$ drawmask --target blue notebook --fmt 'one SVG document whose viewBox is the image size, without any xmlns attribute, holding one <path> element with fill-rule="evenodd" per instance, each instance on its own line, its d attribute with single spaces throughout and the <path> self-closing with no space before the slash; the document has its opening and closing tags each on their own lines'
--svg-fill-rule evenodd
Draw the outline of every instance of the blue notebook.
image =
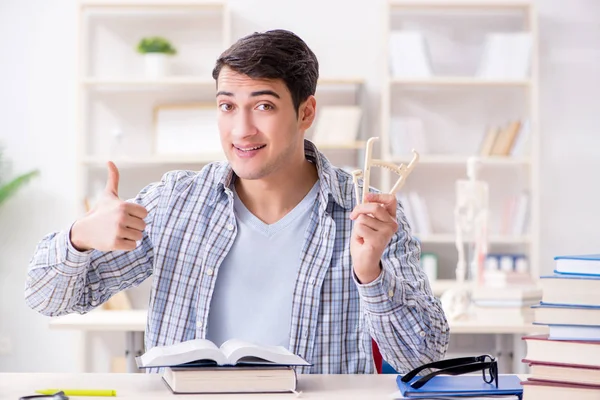
<svg viewBox="0 0 600 400">
<path fill-rule="evenodd" d="M 434 377 L 422 387 L 418 389 L 414 389 L 410 387 L 410 383 L 405 383 L 401 381 L 402 376 L 397 376 L 397 384 L 403 397 L 407 398 L 422 399 L 444 396 L 461 397 L 505 396 L 512 395 L 521 398 L 523 391 L 519 377 L 515 375 L 500 375 L 498 388 L 495 387 L 495 383 L 491 384 L 484 382 L 481 373 L 474 375 L 467 375 L 457 376 L 439 375 Z M 415 377 L 411 382 L 418 380 L 421 377 Z"/>
</svg>

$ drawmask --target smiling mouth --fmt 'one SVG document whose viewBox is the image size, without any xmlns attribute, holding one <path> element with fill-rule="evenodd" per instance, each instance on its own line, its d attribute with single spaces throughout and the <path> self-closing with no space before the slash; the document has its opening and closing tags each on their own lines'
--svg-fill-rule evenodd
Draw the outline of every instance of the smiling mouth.
<svg viewBox="0 0 600 400">
<path fill-rule="evenodd" d="M 244 148 L 239 147 L 234 145 L 234 147 L 238 150 L 242 151 L 243 152 L 248 152 L 258 150 L 263 148 L 267 146 L 265 145 L 261 145 L 252 147 Z"/>
</svg>

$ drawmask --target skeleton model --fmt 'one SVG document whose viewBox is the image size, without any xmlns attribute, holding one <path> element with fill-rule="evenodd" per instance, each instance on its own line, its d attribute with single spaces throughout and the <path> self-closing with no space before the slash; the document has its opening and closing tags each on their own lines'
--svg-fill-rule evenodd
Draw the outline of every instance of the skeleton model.
<svg viewBox="0 0 600 400">
<path fill-rule="evenodd" d="M 486 182 L 477 180 L 479 161 L 474 156 L 467 160 L 467 172 L 468 180 L 457 180 L 456 185 L 455 230 L 456 230 L 455 242 L 458 253 L 458 259 L 456 271 L 456 277 L 457 285 L 443 294 L 441 299 L 444 310 L 449 319 L 460 319 L 468 316 L 471 303 L 470 289 L 467 281 L 471 281 L 476 284 L 481 284 L 482 278 L 483 266 L 487 252 L 488 196 L 488 186 Z"/>
<path fill-rule="evenodd" d="M 364 171 L 360 170 L 356 170 L 352 172 L 357 203 L 364 203 L 369 190 L 371 167 L 377 167 L 386 168 L 400 176 L 392 188 L 389 192 L 391 194 L 395 194 L 404 184 L 406 180 L 416 165 L 419 159 L 419 154 L 413 149 L 413 158 L 407 166 L 403 164 L 398 165 L 382 160 L 372 158 L 373 146 L 378 137 L 373 137 L 367 140 L 365 154 Z M 362 177 L 363 179 L 363 184 L 362 201 L 361 198 L 358 180 Z"/>
</svg>

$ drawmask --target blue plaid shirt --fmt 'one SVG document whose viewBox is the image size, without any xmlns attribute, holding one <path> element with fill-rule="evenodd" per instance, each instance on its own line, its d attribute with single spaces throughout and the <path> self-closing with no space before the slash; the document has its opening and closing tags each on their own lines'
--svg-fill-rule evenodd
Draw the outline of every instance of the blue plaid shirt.
<svg viewBox="0 0 600 400">
<path fill-rule="evenodd" d="M 146 348 L 205 337 L 211 299 L 221 264 L 236 238 L 236 223 L 230 186 L 235 176 L 228 162 L 214 162 L 197 172 L 173 171 L 165 174 L 161 180 L 144 188 L 132 201 L 148 209 L 147 226 L 140 244 L 132 251 L 77 251 L 69 241 L 69 229 L 46 235 L 37 246 L 29 267 L 25 293 L 27 305 L 45 315 L 56 316 L 71 313 L 85 313 L 100 305 L 117 292 L 138 285 L 152 275 L 153 281 L 145 339 Z M 439 300 L 434 297 L 426 277 L 419 265 L 420 245 L 412 236 L 400 204 L 398 208 L 399 229 L 382 255 L 382 273 L 374 282 L 362 285 L 355 279 L 350 253 L 351 221 L 349 216 L 356 203 L 351 175 L 331 165 L 310 141 L 305 141 L 305 157 L 316 165 L 321 187 L 312 211 L 301 254 L 300 265 L 293 296 L 289 349 L 312 363 L 313 367 L 298 367 L 298 373 L 374 373 L 371 338 L 375 339 L 385 360 L 400 373 L 422 364 L 443 358 L 448 346 L 449 328 Z"/>
</svg>

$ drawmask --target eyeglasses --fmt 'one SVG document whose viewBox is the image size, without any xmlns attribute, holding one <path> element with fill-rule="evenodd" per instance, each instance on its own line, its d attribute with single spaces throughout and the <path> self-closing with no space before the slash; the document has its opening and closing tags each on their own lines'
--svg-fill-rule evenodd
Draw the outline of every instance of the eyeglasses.
<svg viewBox="0 0 600 400">
<path fill-rule="evenodd" d="M 497 360 L 493 357 L 489 355 L 483 355 L 475 357 L 466 357 L 443 360 L 423 365 L 409 372 L 401 378 L 402 382 L 407 383 L 414 379 L 418 373 L 426 369 L 439 369 L 430 373 L 411 383 L 410 386 L 415 389 L 419 389 L 435 376 L 444 374 L 449 375 L 460 375 L 475 372 L 481 370 L 484 382 L 491 384 L 493 381 L 498 389 L 498 371 Z"/>
<path fill-rule="evenodd" d="M 65 395 L 64 391 L 59 391 L 59 392 L 49 395 L 43 395 L 45 394 L 37 395 L 33 395 L 20 397 L 19 400 L 28 400 L 32 399 L 39 400 L 67 400 L 70 398 L 69 397 Z"/>
</svg>

